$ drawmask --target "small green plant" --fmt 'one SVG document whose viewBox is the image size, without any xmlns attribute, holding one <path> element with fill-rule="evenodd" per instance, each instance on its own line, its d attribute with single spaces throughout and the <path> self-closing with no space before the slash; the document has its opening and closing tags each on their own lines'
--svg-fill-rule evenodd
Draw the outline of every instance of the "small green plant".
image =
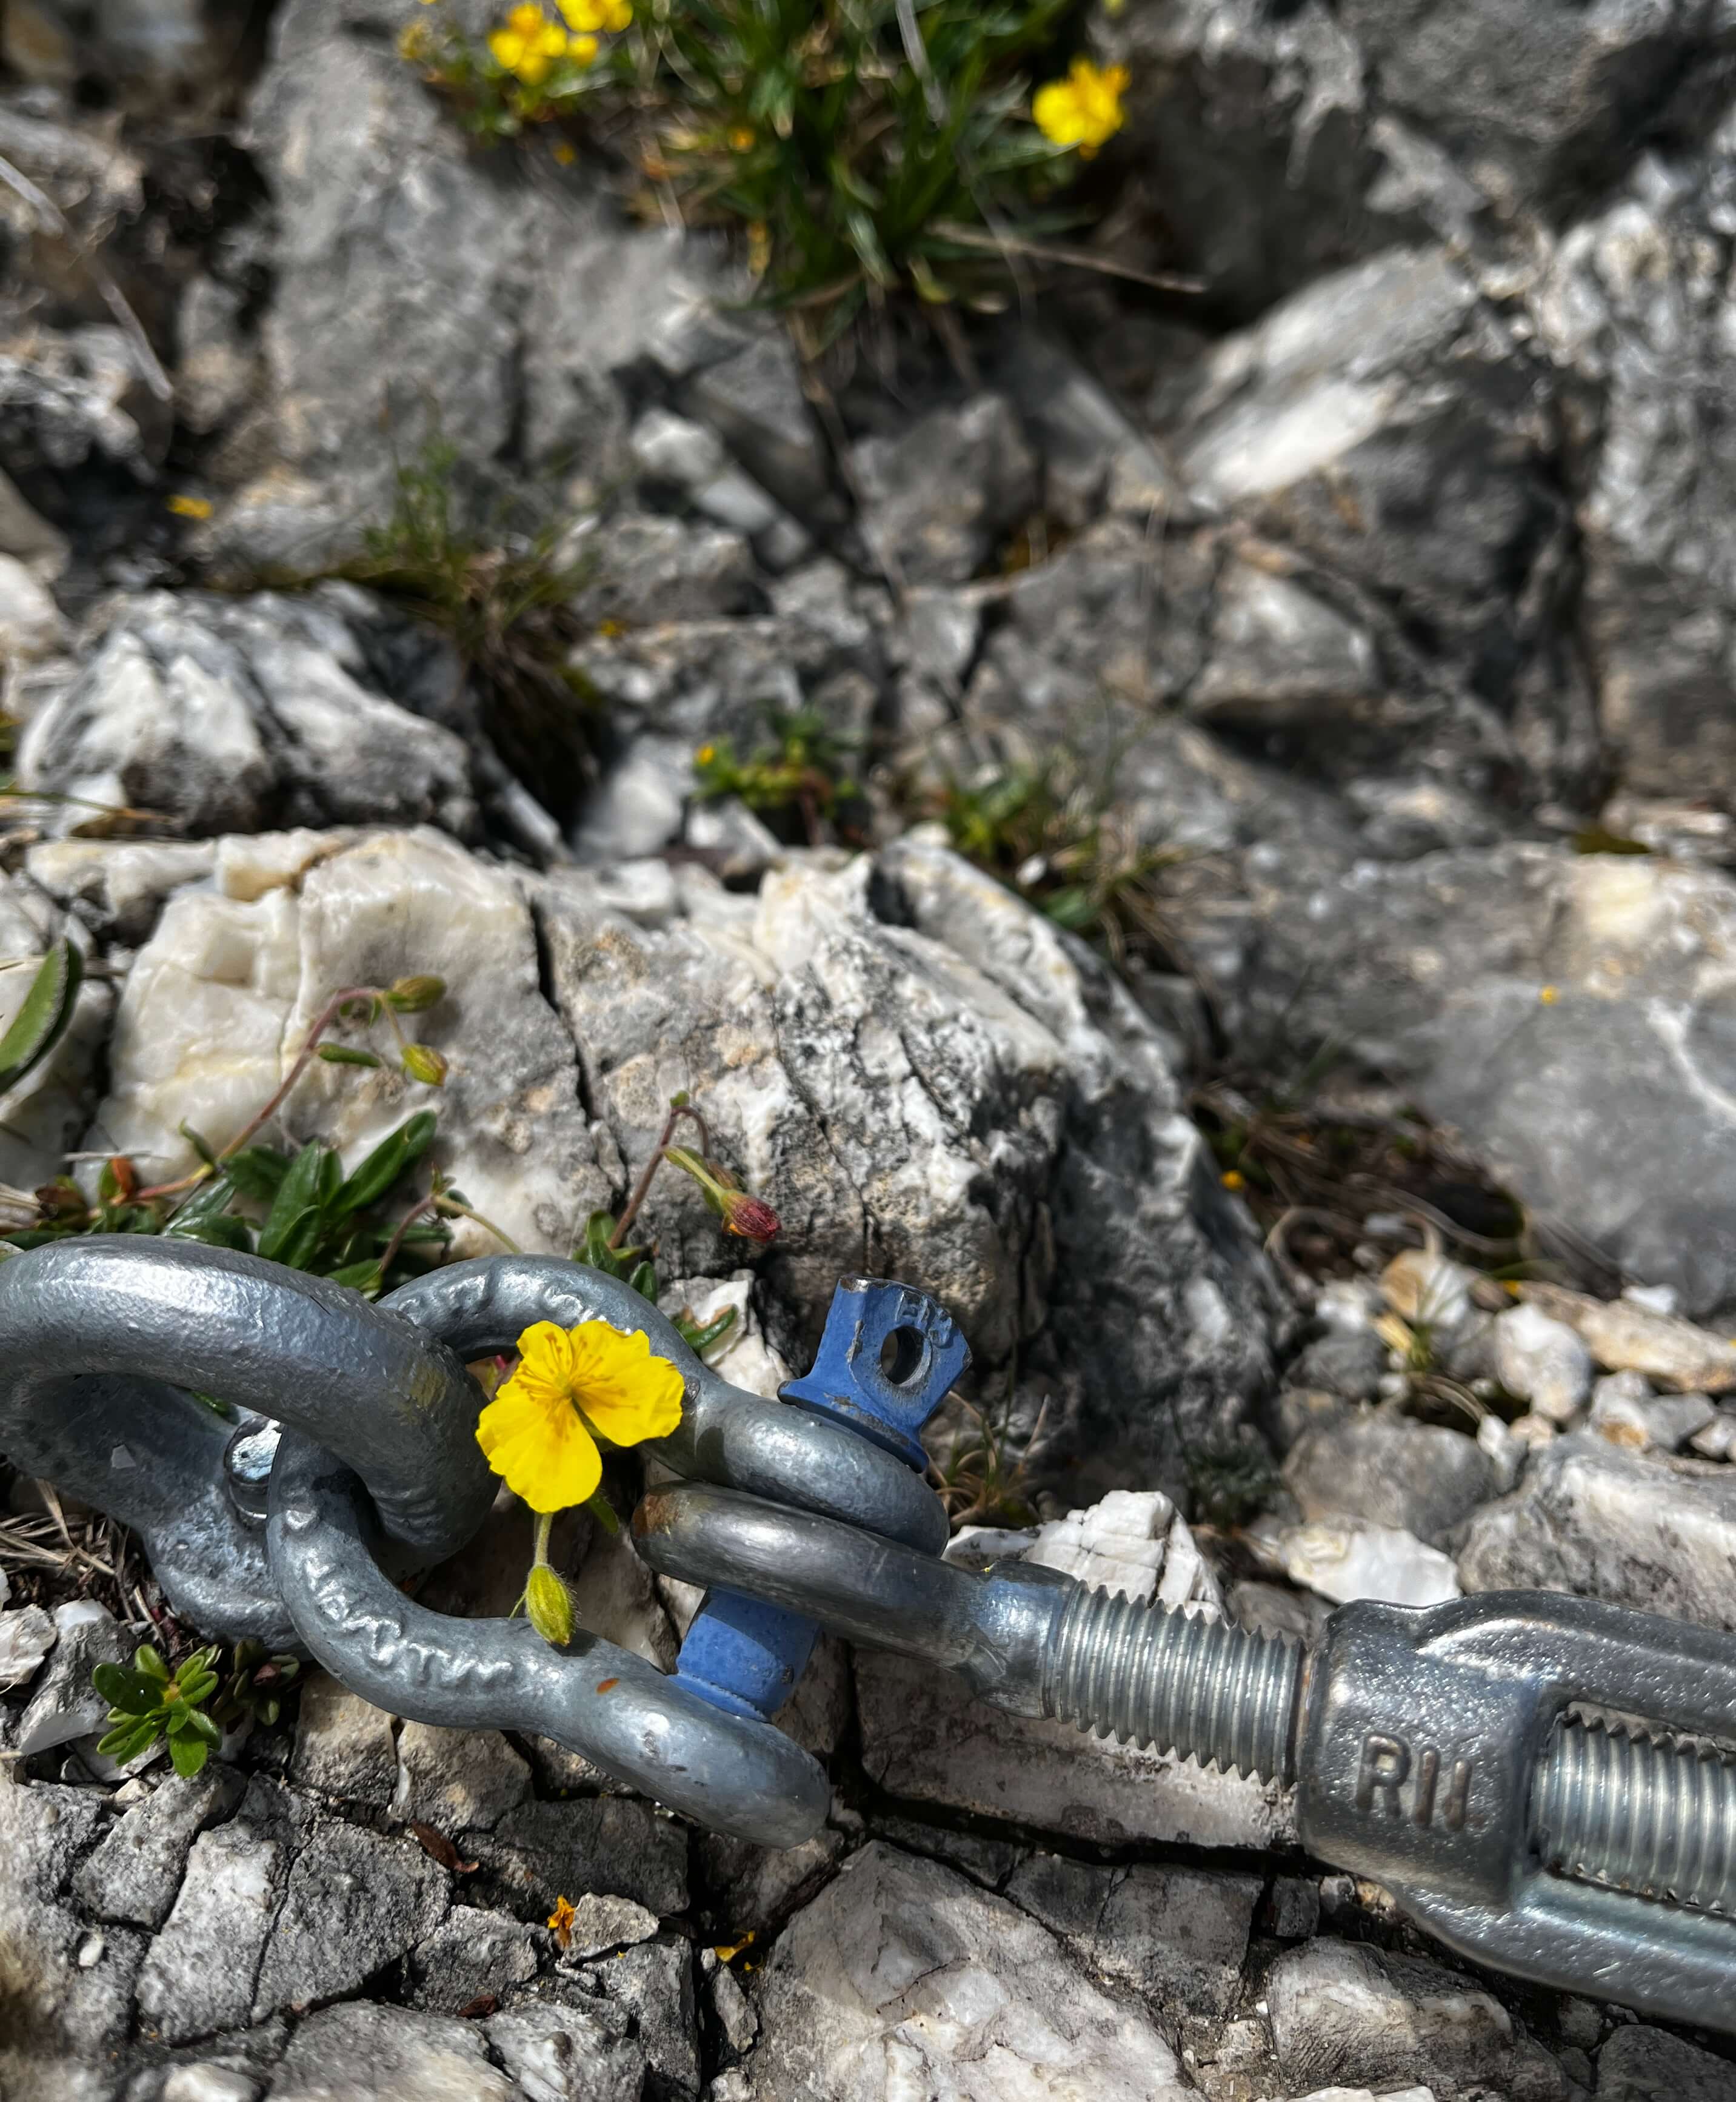
<svg viewBox="0 0 1736 2102">
<path fill-rule="evenodd" d="M 451 639 L 477 692 L 486 732 L 507 766 L 556 814 L 570 808 L 595 775 L 602 718 L 595 689 L 567 660 L 587 630 L 572 602 L 589 574 L 587 564 L 559 558 L 555 530 L 499 519 L 485 531 L 467 518 L 457 492 L 458 449 L 436 435 L 414 463 L 398 468 L 393 512 L 387 523 L 366 532 L 362 552 L 341 565 L 337 574 L 394 600 Z"/>
<path fill-rule="evenodd" d="M 1254 1436 L 1243 1439 L 1222 1439 L 1187 1448 L 1182 1458 L 1197 1518 L 1207 1524 L 1231 1531 L 1244 1524 L 1269 1505 L 1282 1482 L 1264 1444 Z"/>
<path fill-rule="evenodd" d="M 301 1661 L 291 1655 L 268 1653 L 263 1643 L 249 1638 L 236 1645 L 219 1693 L 210 1710 L 213 1719 L 224 1730 L 233 1728 L 248 1718 L 267 1728 L 279 1720 L 283 1697 L 299 1679 Z"/>
<path fill-rule="evenodd" d="M 732 741 L 724 738 L 700 746 L 693 754 L 696 800 L 737 796 L 781 836 L 811 845 L 818 845 L 860 794 L 848 770 L 855 741 L 835 733 L 820 712 L 813 708 L 783 710 L 768 705 L 765 712 L 770 737 L 751 756 L 737 757 Z"/>
<path fill-rule="evenodd" d="M 1019 1528 L 1036 1523 L 1037 1514 L 1028 1486 L 1029 1468 L 1040 1443 L 1046 1405 L 1016 1451 L 1012 1417 L 1015 1403 L 1015 1380 L 1010 1372 L 1002 1395 L 982 1408 L 955 1395 L 949 1405 L 956 1412 L 950 1425 L 943 1422 L 937 1440 L 941 1456 L 930 1463 L 929 1475 L 954 1529 L 969 1524 Z"/>
<path fill-rule="evenodd" d="M 1076 764 L 1063 757 L 1043 766 L 1016 766 L 945 789 L 937 810 L 958 851 L 1016 889 L 1057 924 L 1078 934 L 1100 940 L 1115 962 L 1138 947 L 1167 956 L 1171 945 L 1154 878 L 1185 858 L 1180 850 L 1140 845 L 1101 787 L 1088 780 Z"/>
<path fill-rule="evenodd" d="M 1016 286 L 1023 259 L 1047 254 L 1041 243 L 1070 223 L 1058 200 L 1076 168 L 1120 127 L 1127 73 L 1079 60 L 1026 104 L 1034 78 L 1077 0 L 555 0 L 512 7 L 486 38 L 469 38 L 448 17 L 412 22 L 400 41 L 401 54 L 453 101 L 467 126 L 488 139 L 582 117 L 587 137 L 626 156 L 646 185 L 648 215 L 673 197 L 687 222 L 720 222 L 743 230 L 752 273 L 817 348 L 866 308 L 904 295 L 937 313 L 954 305 L 999 311 Z"/>
<path fill-rule="evenodd" d="M 378 1068 L 387 1062 L 363 1043 L 333 1040 L 328 1033 L 340 1026 L 365 1031 L 386 1019 L 395 1033 L 399 1065 L 408 1078 L 435 1088 L 444 1083 L 446 1062 L 432 1047 L 406 1038 L 399 1018 L 425 1013 L 445 996 L 444 981 L 425 973 L 405 977 L 384 987 L 350 987 L 333 996 L 317 1018 L 285 1081 L 246 1127 L 219 1152 L 188 1125 L 182 1132 L 201 1160 L 198 1169 L 175 1182 L 143 1188 L 132 1161 L 117 1155 L 101 1169 L 93 1200 L 69 1177 L 55 1177 L 29 1196 L 8 1192 L 3 1200 L 25 1214 L 0 1242 L 0 1253 L 14 1254 L 54 1239 L 92 1232 L 159 1235 L 237 1249 L 334 1279 L 374 1297 L 419 1271 L 412 1256 L 441 1252 L 450 1239 L 449 1217 L 477 1217 L 457 1191 L 441 1185 L 407 1217 L 393 1222 L 380 1217 L 381 1209 L 433 1142 L 438 1120 L 431 1111 L 418 1112 L 392 1132 L 347 1177 L 336 1151 L 315 1140 L 294 1150 L 257 1137 L 313 1062 Z"/>
<path fill-rule="evenodd" d="M 109 1729 L 99 1742 L 99 1751 L 124 1766 L 158 1742 L 166 1740 L 175 1772 L 184 1776 L 197 1775 L 205 1765 L 210 1749 L 221 1742 L 223 1730 L 203 1706 L 218 1685 L 216 1645 L 194 1651 L 172 1672 L 157 1648 L 148 1645 L 135 1650 L 131 1668 L 107 1663 L 95 1666 L 91 1678 L 96 1692 L 110 1704 Z"/>
</svg>

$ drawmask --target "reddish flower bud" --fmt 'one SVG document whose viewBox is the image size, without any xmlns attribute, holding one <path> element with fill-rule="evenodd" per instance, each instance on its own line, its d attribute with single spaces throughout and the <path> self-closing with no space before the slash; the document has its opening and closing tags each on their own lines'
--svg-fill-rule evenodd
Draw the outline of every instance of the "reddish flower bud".
<svg viewBox="0 0 1736 2102">
<path fill-rule="evenodd" d="M 769 1242 L 779 1232 L 781 1222 L 774 1210 L 764 1200 L 744 1191 L 727 1188 L 721 1192 L 720 1207 L 725 1230 L 733 1235 L 762 1242 Z"/>
</svg>

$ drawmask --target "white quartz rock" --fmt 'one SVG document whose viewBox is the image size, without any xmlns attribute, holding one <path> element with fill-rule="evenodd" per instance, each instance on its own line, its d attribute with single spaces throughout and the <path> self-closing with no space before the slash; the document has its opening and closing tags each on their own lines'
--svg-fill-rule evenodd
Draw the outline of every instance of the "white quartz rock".
<svg viewBox="0 0 1736 2102">
<path fill-rule="evenodd" d="M 1533 1411 L 1560 1425 L 1570 1421 L 1585 1404 L 1592 1382 L 1592 1361 L 1590 1351 L 1575 1331 L 1526 1302 L 1504 1311 L 1494 1323 L 1495 1373 L 1508 1391 L 1530 1404 Z"/>
<path fill-rule="evenodd" d="M 1286 1576 L 1339 1604 L 1363 1598 L 1408 1606 L 1430 1606 L 1461 1595 L 1453 1560 L 1406 1531 L 1348 1519 L 1291 1528 L 1280 1538 L 1279 1552 Z"/>
</svg>

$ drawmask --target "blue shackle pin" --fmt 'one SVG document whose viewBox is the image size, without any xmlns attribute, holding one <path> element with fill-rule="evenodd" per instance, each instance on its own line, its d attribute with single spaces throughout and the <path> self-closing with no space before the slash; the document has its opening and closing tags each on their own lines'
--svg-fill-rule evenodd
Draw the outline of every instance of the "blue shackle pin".
<svg viewBox="0 0 1736 2102">
<path fill-rule="evenodd" d="M 901 1459 L 919 1474 L 928 1463 L 919 1436 L 971 1360 L 968 1348 L 950 1313 L 935 1299 L 901 1283 L 850 1276 L 837 1285 L 817 1355 L 809 1373 L 781 1386 L 782 1400 L 833 1421 Z M 675 1678 L 697 1697 L 733 1715 L 769 1720 L 791 1696 L 808 1661 L 819 1630 L 813 1621 L 730 1590 L 709 1590 L 681 1647 Z"/>
</svg>

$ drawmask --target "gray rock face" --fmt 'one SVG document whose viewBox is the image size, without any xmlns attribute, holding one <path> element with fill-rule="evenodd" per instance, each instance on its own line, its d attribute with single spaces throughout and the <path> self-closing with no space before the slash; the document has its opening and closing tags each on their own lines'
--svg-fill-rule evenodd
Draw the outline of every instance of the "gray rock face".
<svg viewBox="0 0 1736 2102">
<path fill-rule="evenodd" d="M 151 1945 L 138 1984 L 139 2013 L 151 2029 L 170 2044 L 246 2024 L 252 2016 L 256 1981 L 285 1887 L 299 1818 L 292 1802 L 256 1780 L 236 1818 L 195 1838 L 175 1905 Z"/>
<path fill-rule="evenodd" d="M 114 607 L 98 647 L 66 690 L 33 716 L 20 749 L 20 778 L 29 787 L 148 810 L 192 835 L 356 822 L 432 823 L 463 836 L 475 831 L 477 818 L 467 749 L 453 732 L 415 716 L 377 693 L 356 634 L 330 603 L 265 593 L 239 600 L 153 592 Z"/>
<path fill-rule="evenodd" d="M 1541 2047 L 1517 2032 L 1506 2009 L 1469 1980 L 1433 1963 L 1326 1939 L 1286 1952 L 1274 1966 L 1266 1986 L 1272 2034 L 1278 2064 L 1289 2091 L 1305 2095 L 1327 2086 L 1384 2090 L 1420 2078 L 1442 2102 L 1467 2102 L 1491 2089 L 1518 2102 L 1565 2102 L 1568 2087 L 1561 2068 Z"/>
<path fill-rule="evenodd" d="M 1188 2091 L 1173 2052 L 1158 2026 L 1088 1983 L 1047 1932 L 1024 1914 L 945 1868 L 875 1843 L 853 1858 L 845 1872 L 788 1927 L 768 1962 L 760 1985 L 761 2040 L 747 2062 L 748 2092 L 760 2102 L 824 2095 L 831 2102 L 879 2102 L 914 2091 L 949 2101 L 1007 2102 L 1043 2084 L 1117 2102 L 1151 2102 Z"/>
<path fill-rule="evenodd" d="M 1076 1395 L 1060 1426 L 1088 1466 L 1099 1412 L 1114 1403 L 1117 1482 L 1133 1461 L 1180 1483 L 1178 1422 L 1209 1438 L 1231 1430 L 1264 1377 L 1277 1293 L 1239 1215 L 1223 1200 L 1180 1102 L 1161 1036 L 1096 964 L 1038 916 L 948 853 L 908 843 L 833 872 L 808 862 L 768 877 L 753 911 L 722 892 L 689 886 L 687 916 L 650 930 L 600 909 L 592 890 L 550 882 L 538 894 L 558 1000 L 579 1046 L 587 1090 L 632 1170 L 647 1155 L 677 1087 L 693 1090 L 744 1179 L 799 1229 L 771 1257 L 775 1341 L 790 1356 L 811 1346 L 837 1275 L 855 1267 L 918 1278 L 953 1309 L 985 1367 L 1047 1328 Z M 655 1185 L 643 1218 L 680 1272 L 702 1269 L 716 1239 L 696 1193 L 670 1177 Z"/>
<path fill-rule="evenodd" d="M 4 2015 L 0 2017 L 0 2090 L 54 2102 L 59 2081 L 77 2082 L 82 2064 L 100 2064 L 126 2038 L 131 1993 L 144 1953 L 143 1936 L 117 1928 L 104 1932 L 93 1961 L 80 1962 L 89 1940 L 86 1925 L 64 1898 L 69 1878 L 100 1829 L 100 1803 L 88 1793 L 52 1785 L 25 1784 L 0 1780 L 0 1945 L 5 1974 Z"/>
<path fill-rule="evenodd" d="M 1309 1522 L 1345 1514 L 1406 1530 L 1434 1546 L 1498 1489 L 1494 1468 L 1474 1439 L 1451 1429 L 1371 1416 L 1345 1414 L 1305 1430 L 1286 1457 L 1284 1477 Z"/>
<path fill-rule="evenodd" d="M 472 1843 L 481 1861 L 520 1896 L 525 1916 L 542 1919 L 560 1894 L 574 1898 L 587 1891 L 630 1898 L 662 1914 L 681 1910 L 686 1903 L 686 1829 L 639 1801 L 604 1798 L 560 1802 L 525 1801 L 507 1812 L 489 1834 L 476 1834 Z"/>
<path fill-rule="evenodd" d="M 594 2012 L 614 2033 L 630 2036 L 649 2071 L 650 2086 L 678 2102 L 697 2102 L 702 2080 L 693 1954 L 684 1940 L 663 1940 L 639 1944 L 599 1964 L 580 1970 L 573 1981 L 573 1990 L 587 2014 Z"/>
<path fill-rule="evenodd" d="M 566 1254 L 586 1214 L 610 1197 L 579 1099 L 573 1044 L 541 993 L 535 935 L 525 901 L 509 875 L 435 832 L 352 836 L 307 831 L 219 841 L 214 888 L 177 889 L 129 973 L 108 1057 L 109 1095 L 97 1113 L 101 1139 L 170 1178 L 196 1164 L 179 1124 L 189 1121 L 217 1147 L 228 1142 L 277 1089 L 331 991 L 433 969 L 447 979 L 445 997 L 416 1022 L 419 1034 L 449 1061 L 447 1082 L 436 1096 L 405 1080 L 389 1064 L 374 1072 L 315 1063 L 291 1097 L 283 1121 L 297 1140 L 318 1135 L 339 1148 L 350 1166 L 421 1106 L 436 1107 L 441 1125 L 433 1156 L 478 1209 L 524 1248 Z M 498 1245 L 485 1229 L 461 1222 L 454 1253 L 492 1253 Z M 385 1788 L 391 1792 L 390 1747 L 375 1746 Z"/>
<path fill-rule="evenodd" d="M 299 2007 L 356 1991 L 374 1972 L 431 1935 L 447 1911 L 447 1874 L 409 1838 L 393 1840 L 332 1821 L 319 1825 L 294 1863 L 264 1954 L 252 2010 L 255 2020 L 286 2007 Z"/>
<path fill-rule="evenodd" d="M 210 1764 L 196 1777 L 170 1776 L 145 1800 L 122 1816 L 79 1869 L 72 1884 L 75 1896 L 100 1918 L 126 1922 L 154 1929 L 163 1923 L 179 1891 L 189 1848 L 202 1829 L 226 1816 L 241 1798 L 242 1777 L 231 1768 Z"/>
<path fill-rule="evenodd" d="M 1736 542 L 1729 532 L 1727 495 L 1736 474 L 1736 455 L 1721 423 L 1708 426 L 1694 405 L 1728 384 L 1734 354 L 1721 326 L 1717 256 L 1726 237 L 1736 160 L 1736 136 L 1727 119 L 1699 158 L 1644 162 L 1624 197 L 1565 234 L 1530 301 L 1543 344 L 1587 399 L 1586 486 L 1579 507 L 1587 566 L 1583 615 L 1604 731 L 1614 749 L 1623 780 L 1636 792 L 1694 797 L 1731 778 L 1736 747 L 1724 685 L 1736 605 Z"/>
<path fill-rule="evenodd" d="M 437 2011 L 458 2015 L 476 1999 L 488 1994 L 498 1998 L 536 1976 L 538 1931 L 506 1915 L 474 1907 L 454 1906 L 431 1936 L 417 1945 L 410 1955 L 415 2005 Z"/>
<path fill-rule="evenodd" d="M 104 1727 L 109 1705 L 95 1691 L 91 1675 L 98 1664 L 120 1664 L 130 1660 L 133 1645 L 106 1608 L 93 1600 L 77 1599 L 56 1608 L 53 1617 L 56 1637 L 45 1663 L 31 1683 L 29 1698 L 11 1723 L 7 1749 L 18 1757 L 51 1749 Z"/>
<path fill-rule="evenodd" d="M 1612 1444 L 1593 1432 L 1560 1439 L 1535 1455 L 1515 1494 L 1480 1510 L 1471 1522 L 1458 1566 L 1467 1591 L 1533 1586 L 1604 1599 L 1607 1603 L 1736 1630 L 1736 1600 L 1730 1593 L 1729 1572 L 1736 1550 L 1736 1479 L 1728 1467 L 1712 1462 L 1667 1461 Z"/>
<path fill-rule="evenodd" d="M 321 2011 L 299 2024 L 270 2086 L 271 2102 L 411 2102 L 411 2097 L 440 2102 L 512 2102 L 522 2091 L 489 2062 L 484 2033 L 477 2024 L 363 2001 Z"/>
<path fill-rule="evenodd" d="M 396 1760 L 392 1718 L 349 1692 L 323 1671 L 312 1670 L 304 1676 L 298 1703 L 295 1738 L 290 1772 L 295 1782 L 334 1797 L 352 1798 L 383 1807 L 391 1799 L 396 1783 Z"/>
<path fill-rule="evenodd" d="M 937 409 L 895 438 L 866 438 L 854 448 L 855 473 L 866 499 L 861 525 L 879 561 L 913 583 L 963 583 L 982 565 L 997 543 L 1034 508 L 1038 492 L 1038 463 L 1010 403 L 1002 396 L 983 393 L 954 409 Z"/>
<path fill-rule="evenodd" d="M 1252 1915 L 1264 1888 L 1259 1878 L 1154 1867 L 1100 1868 L 1052 1855 L 1038 1855 L 1021 1865 L 1005 1886 L 1004 1895 L 1061 1937 L 1071 1951 L 1101 1975 L 1129 1983 L 1162 2014 L 1225 2014 L 1239 1990 Z"/>
<path fill-rule="evenodd" d="M 1641 2024 L 1619 2027 L 1597 2054 L 1597 2092 L 1601 2102 L 1666 2102 L 1666 2098 L 1676 2098 L 1676 2102 L 1736 2102 L 1736 2067 L 1666 2032 Z"/>
<path fill-rule="evenodd" d="M 1311 1043 L 1331 1039 L 1391 1076 L 1428 1112 L 1464 1133 L 1539 1214 L 1566 1221 L 1637 1279 L 1676 1286 L 1690 1313 L 1707 1313 L 1736 1297 L 1736 1222 L 1728 1204 L 1736 1131 L 1727 1107 L 1731 1067 L 1721 954 L 1736 916 L 1736 888 L 1722 874 L 1643 857 L 1580 854 L 1539 845 L 1435 854 L 1410 863 L 1358 863 L 1318 881 L 1262 889 L 1245 937 L 1236 945 L 1196 948 L 1251 1042 L 1278 1025 Z"/>
<path fill-rule="evenodd" d="M 495 2016 L 486 2023 L 486 2038 L 515 2087 L 534 2102 L 638 2102 L 644 2091 L 646 2062 L 644 2052 L 597 2014 L 569 2003 L 538 2000 Z"/>
<path fill-rule="evenodd" d="M 400 1730 L 397 1745 L 399 1768 L 392 1810 L 399 1819 L 427 1823 L 449 1834 L 477 1827 L 493 1828 L 531 1793 L 529 1766 L 498 1732 L 450 1730 L 408 1722 Z"/>
</svg>

